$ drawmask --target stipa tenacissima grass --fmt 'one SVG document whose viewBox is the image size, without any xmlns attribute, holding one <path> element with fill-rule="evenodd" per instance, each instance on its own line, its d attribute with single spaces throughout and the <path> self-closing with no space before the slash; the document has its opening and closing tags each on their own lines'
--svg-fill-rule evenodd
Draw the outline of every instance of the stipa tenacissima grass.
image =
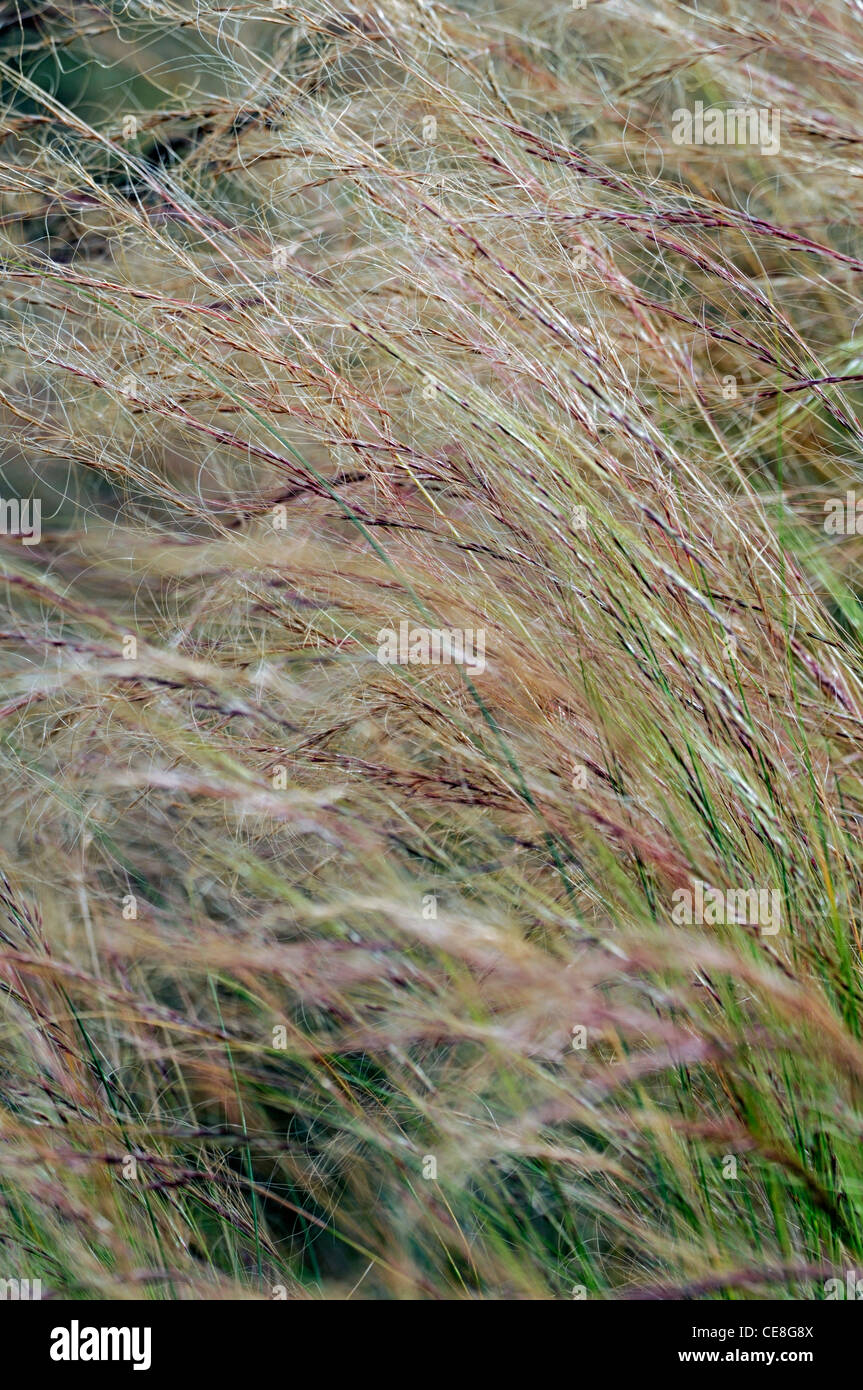
<svg viewBox="0 0 863 1390">
<path fill-rule="evenodd" d="M 152 3 L 0 10 L 3 497 L 41 500 L 39 544 L 2 535 L 2 1070 L 0 1216 L 4 1269 L 68 1297 L 460 1297 L 823 1296 L 825 1279 L 861 1261 L 860 707 L 859 539 L 823 533 L 824 504 L 854 488 L 860 456 L 859 24 L 848 5 L 718 3 L 696 14 L 669 3 L 451 8 L 425 0 L 364 6 Z M 781 149 L 674 143 L 673 114 L 696 106 L 781 110 Z M 380 633 L 414 629 L 483 632 L 484 666 L 379 660 Z M 742 914 L 672 920 L 676 893 L 778 894 L 780 931 Z"/>
</svg>

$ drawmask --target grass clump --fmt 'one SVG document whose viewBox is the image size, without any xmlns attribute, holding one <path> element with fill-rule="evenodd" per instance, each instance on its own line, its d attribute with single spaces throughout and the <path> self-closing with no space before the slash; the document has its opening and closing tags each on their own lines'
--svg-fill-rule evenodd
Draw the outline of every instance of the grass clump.
<svg viewBox="0 0 863 1390">
<path fill-rule="evenodd" d="M 448 6 L 429 0 L 363 5 L 151 2 L 0 7 L 3 498 L 41 499 L 41 533 L 0 535 L 0 775 L 2 779 L 0 1229 L 5 1268 L 76 1298 L 426 1298 L 823 1297 L 824 1281 L 863 1260 L 860 842 L 861 617 L 856 534 L 826 534 L 824 503 L 852 492 L 860 471 L 860 31 L 850 6 L 753 3 Z M 674 112 L 696 106 L 780 111 L 782 148 L 674 143 Z M 402 627 L 482 634 L 482 661 L 381 663 L 382 632 Z M 776 917 L 684 908 L 708 902 L 777 902 Z"/>
</svg>

